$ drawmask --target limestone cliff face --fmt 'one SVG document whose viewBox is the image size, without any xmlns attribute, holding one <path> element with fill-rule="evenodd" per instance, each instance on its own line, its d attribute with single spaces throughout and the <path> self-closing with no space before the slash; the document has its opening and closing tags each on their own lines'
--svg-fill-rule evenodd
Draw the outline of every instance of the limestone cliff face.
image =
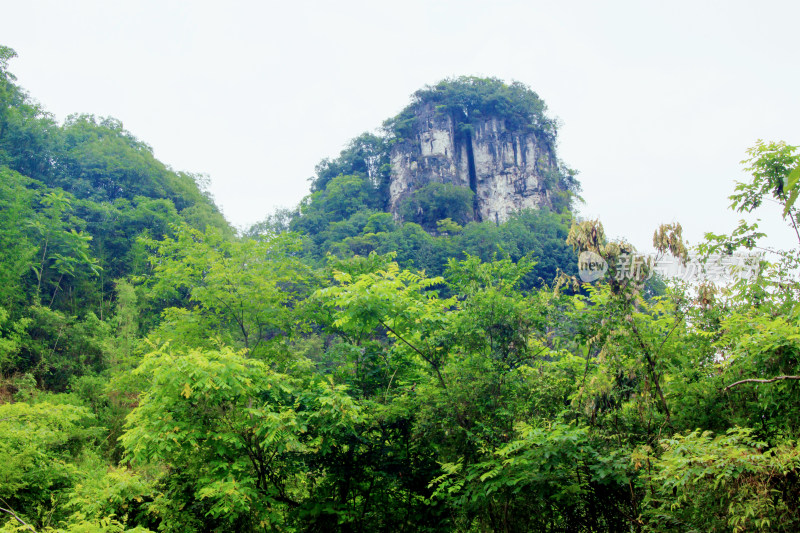
<svg viewBox="0 0 800 533">
<path fill-rule="evenodd" d="M 396 144 L 391 148 L 390 210 L 398 219 L 400 206 L 405 198 L 419 188 L 431 182 L 447 183 L 470 188 L 475 194 L 475 219 L 502 222 L 518 209 L 550 206 L 550 192 L 545 185 L 545 175 L 557 171 L 557 162 L 550 146 L 531 132 L 509 130 L 504 120 L 492 117 L 474 121 L 472 127 L 457 131 L 457 126 L 449 115 L 436 113 L 433 106 L 427 105 L 417 109 L 412 138 Z"/>
</svg>

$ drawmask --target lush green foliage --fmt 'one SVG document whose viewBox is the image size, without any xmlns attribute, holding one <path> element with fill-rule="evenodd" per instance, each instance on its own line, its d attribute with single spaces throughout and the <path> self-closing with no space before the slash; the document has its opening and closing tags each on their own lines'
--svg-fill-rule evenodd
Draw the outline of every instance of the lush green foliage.
<svg viewBox="0 0 800 533">
<path fill-rule="evenodd" d="M 471 76 L 463 76 L 456 78 L 443 80 L 435 85 L 423 88 L 414 93 L 412 104 L 396 117 L 387 121 L 385 125 L 393 140 L 408 138 L 413 128 L 416 115 L 415 111 L 419 106 L 431 105 L 440 113 L 451 115 L 459 131 L 466 132 L 480 119 L 492 116 L 505 120 L 510 128 L 516 129 L 524 128 L 537 133 L 551 145 L 555 142 L 556 122 L 546 116 L 546 105 L 537 94 L 521 83 L 517 82 L 507 84 L 496 78 L 482 78 Z"/>
<path fill-rule="evenodd" d="M 459 226 L 466 224 L 472 219 L 474 193 L 466 188 L 444 183 L 431 183 L 415 191 L 405 202 L 401 209 L 402 219 L 420 224 L 424 228 L 429 231 L 436 231 L 439 223 L 449 219 L 456 224 L 445 227 L 457 231 Z"/>
<path fill-rule="evenodd" d="M 800 524 L 797 512 L 798 493 L 797 474 L 800 470 L 800 454 L 795 443 L 782 443 L 772 446 L 766 442 L 754 440 L 753 430 L 734 427 L 725 434 L 714 437 L 708 432 L 693 431 L 685 435 L 678 434 L 661 442 L 664 454 L 653 462 L 651 483 L 656 490 L 648 495 L 646 514 L 654 526 L 663 531 L 684 531 L 689 523 L 696 529 L 743 531 L 795 531 Z"/>
<path fill-rule="evenodd" d="M 489 259 L 496 253 L 520 256 L 546 249 L 549 254 L 537 256 L 544 264 L 535 271 L 534 278 L 552 279 L 558 268 L 567 271 L 573 268 L 575 259 L 564 242 L 570 223 L 570 210 L 580 190 L 574 171 L 559 163 L 557 168 L 543 170 L 542 178 L 556 215 L 530 213 L 516 217 L 497 230 L 489 223 L 475 224 L 474 192 L 468 188 L 444 183 L 429 183 L 414 191 L 398 207 L 396 221 L 389 212 L 390 151 L 393 144 L 409 136 L 421 107 L 432 106 L 437 112 L 451 116 L 460 133 L 465 135 L 478 120 L 493 117 L 504 120 L 513 131 L 530 131 L 540 136 L 554 154 L 555 122 L 546 116 L 544 104 L 535 93 L 520 83 L 506 84 L 494 78 L 463 77 L 444 81 L 415 93 L 412 104 L 385 124 L 383 136 L 366 133 L 352 140 L 337 158 L 323 160 L 316 168 L 316 176 L 311 179 L 311 192 L 293 213 L 282 213 L 283 220 L 265 221 L 252 227 L 247 233 L 252 236 L 290 230 L 308 236 L 304 256 L 319 263 L 329 253 L 343 258 L 357 254 L 397 252 L 398 263 L 406 267 L 421 268 L 436 274 L 442 274 L 449 258 L 467 253 Z M 522 235 L 522 224 L 529 235 Z"/>
<path fill-rule="evenodd" d="M 307 531 L 796 531 L 800 525 L 800 308 L 799 249 L 777 251 L 760 261 L 757 276 L 728 285 L 667 283 L 660 291 L 648 279 L 652 264 L 625 272 L 618 266 L 636 254 L 628 243 L 609 241 L 598 221 L 575 221 L 568 212 L 521 211 L 504 224 L 466 222 L 460 217 L 470 197 L 433 186 L 412 198 L 431 215 L 400 224 L 375 200 L 386 175 L 382 138 L 363 135 L 336 160 L 321 163 L 311 195 L 295 216 L 280 214 L 242 236 L 234 236 L 192 177 L 168 170 L 114 120 L 75 117 L 58 126 L 16 86 L 6 67 L 14 52 L 0 47 L 0 316 L 0 532 Z M 736 185 L 732 207 L 746 214 L 767 200 L 777 201 L 776 215 L 796 228 L 799 163 L 795 148 L 781 143 L 758 143 L 746 163 L 753 181 Z M 746 221 L 727 235 L 710 235 L 698 251 L 706 255 L 758 246 L 758 229 Z M 609 264 L 607 277 L 582 285 L 574 275 L 577 252 L 592 252 Z M 679 223 L 658 227 L 653 240 L 658 253 L 687 260 Z M 527 117 L 539 108 L 505 109 L 506 97 L 521 87 L 488 84 L 497 94 L 473 107 Z M 467 99 L 482 81 L 426 88 L 425 98 Z"/>
<path fill-rule="evenodd" d="M 385 196 L 385 189 L 388 185 L 388 178 L 390 170 L 389 158 L 385 138 L 369 133 L 365 133 L 352 140 L 336 159 L 325 159 L 316 166 L 316 176 L 312 181 L 312 192 L 321 191 L 325 189 L 330 181 L 338 176 L 357 175 L 367 179 L 374 188 L 381 196 Z"/>
</svg>

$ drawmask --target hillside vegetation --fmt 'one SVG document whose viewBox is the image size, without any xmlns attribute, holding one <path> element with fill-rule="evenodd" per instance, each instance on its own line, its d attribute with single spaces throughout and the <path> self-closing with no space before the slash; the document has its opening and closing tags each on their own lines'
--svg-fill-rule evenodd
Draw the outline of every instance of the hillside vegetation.
<svg viewBox="0 0 800 533">
<path fill-rule="evenodd" d="M 464 191 L 435 187 L 416 198 L 422 219 L 399 221 L 386 211 L 387 145 L 402 129 L 402 113 L 382 135 L 360 135 L 337 158 L 320 163 L 309 195 L 296 210 L 280 212 L 238 236 L 228 225 L 196 176 L 169 169 L 115 119 L 73 115 L 60 125 L 25 93 L 8 70 L 13 50 L 0 49 L 0 531 L 74 532 L 335 531 L 797 531 L 800 527 L 800 286 L 797 249 L 771 252 L 747 266 L 756 276 L 726 272 L 732 283 L 657 281 L 653 263 L 637 262 L 632 246 L 605 238 L 600 221 L 576 220 L 568 208 L 522 212 L 500 225 L 457 218 Z M 735 185 L 731 208 L 746 214 L 768 200 L 777 216 L 796 228 L 800 155 L 793 145 L 759 142 L 746 157 L 750 181 Z M 465 93 L 452 81 L 424 89 L 413 98 L 433 98 L 447 112 L 464 112 L 463 124 L 478 110 L 507 115 L 556 140 L 539 98 L 519 84 L 471 81 Z M 654 243 L 661 259 L 725 258 L 760 245 L 757 228 L 744 222 L 728 234 L 712 235 L 696 250 L 686 250 L 678 223 L 655 228 Z M 577 255 L 588 251 L 609 270 L 593 283 L 581 283 Z"/>
<path fill-rule="evenodd" d="M 252 227 L 247 234 L 254 236 L 289 230 L 305 235 L 305 253 L 307 258 L 319 264 L 328 254 L 341 258 L 358 255 L 395 253 L 399 266 L 424 271 L 431 275 L 443 275 L 450 257 L 462 259 L 468 254 L 489 262 L 494 257 L 507 257 L 515 261 L 527 256 L 535 257 L 536 263 L 525 277 L 524 286 L 531 287 L 553 279 L 560 270 L 574 274 L 577 257 L 565 241 L 572 219 L 571 207 L 580 189 L 574 171 L 561 164 L 550 186 L 559 208 L 520 211 L 504 224 L 476 221 L 473 212 L 473 190 L 452 184 L 432 182 L 415 191 L 400 207 L 399 218 L 389 213 L 390 157 L 391 147 L 412 133 L 420 108 L 433 105 L 437 113 L 451 117 L 457 132 L 472 128 L 480 118 L 493 117 L 502 120 L 515 131 L 534 132 L 554 153 L 556 129 L 554 121 L 545 115 L 546 106 L 536 93 L 518 83 L 507 84 L 494 78 L 462 77 L 443 81 L 415 92 L 411 103 L 401 113 L 385 122 L 381 134 L 365 133 L 352 140 L 337 158 L 323 160 L 316 166 L 316 174 L 311 180 L 311 192 L 295 210 L 285 210 Z"/>
</svg>

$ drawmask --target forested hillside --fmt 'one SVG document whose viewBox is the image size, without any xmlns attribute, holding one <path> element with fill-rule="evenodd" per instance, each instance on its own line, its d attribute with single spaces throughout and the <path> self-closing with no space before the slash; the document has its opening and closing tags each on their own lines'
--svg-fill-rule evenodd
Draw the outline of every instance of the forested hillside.
<svg viewBox="0 0 800 533">
<path fill-rule="evenodd" d="M 389 210 L 390 147 L 409 126 L 403 113 L 387 122 L 384 134 L 365 134 L 353 140 L 338 158 L 321 162 L 304 202 L 237 235 L 202 188 L 203 179 L 168 168 L 116 120 L 80 115 L 59 124 L 17 84 L 8 67 L 14 51 L 0 49 L 0 531 L 74 532 L 305 531 L 795 531 L 800 529 L 800 288 L 798 247 L 735 263 L 739 252 L 759 250 L 761 234 L 748 222 L 688 250 L 678 223 L 653 228 L 657 259 L 695 268 L 688 282 L 653 277 L 658 267 L 627 244 L 606 238 L 600 221 L 576 219 L 570 208 L 579 189 L 573 173 L 560 162 L 542 183 L 556 191 L 549 206 L 519 212 L 504 222 L 477 220 L 469 187 L 425 186 L 407 196 L 401 218 Z M 433 97 L 442 112 L 462 112 L 466 132 L 476 109 L 525 122 L 542 139 L 555 144 L 555 128 L 527 88 L 490 79 L 461 78 L 421 90 L 411 104 Z M 783 142 L 758 142 L 747 155 L 748 182 L 732 184 L 731 208 L 745 214 L 765 203 L 797 232 L 800 152 Z M 719 261 L 745 268 L 717 270 L 716 283 L 699 275 Z M 521 93 L 533 107 L 511 105 Z M 587 272 L 588 257 L 605 270 Z"/>
<path fill-rule="evenodd" d="M 423 183 L 398 200 L 395 213 L 391 213 L 392 151 L 419 133 L 419 122 L 434 119 L 447 119 L 455 137 L 467 135 L 479 121 L 491 117 L 501 120 L 511 128 L 538 136 L 549 154 L 555 154 L 555 122 L 546 116 L 544 104 L 536 93 L 517 83 L 508 85 L 494 78 L 462 77 L 444 81 L 416 92 L 409 106 L 396 116 L 386 120 L 380 134 L 365 133 L 351 140 L 337 158 L 321 160 L 311 181 L 311 192 L 295 210 L 282 210 L 250 228 L 246 235 L 253 238 L 291 230 L 305 236 L 303 254 L 312 264 L 323 265 L 326 256 L 345 257 L 393 253 L 400 267 L 424 271 L 430 275 L 443 275 L 451 258 L 463 259 L 467 254 L 489 261 L 496 257 L 507 257 L 516 262 L 526 256 L 535 257 L 535 263 L 522 282 L 528 288 L 553 280 L 560 271 L 575 274 L 577 255 L 565 241 L 572 219 L 571 208 L 581 190 L 573 171 L 562 163 L 548 162 L 546 181 L 542 185 L 554 199 L 551 205 L 517 211 L 504 223 L 480 219 L 475 208 L 476 195 L 467 182 L 460 186 L 420 172 Z M 437 110 L 429 117 L 417 116 L 425 107 Z"/>
</svg>

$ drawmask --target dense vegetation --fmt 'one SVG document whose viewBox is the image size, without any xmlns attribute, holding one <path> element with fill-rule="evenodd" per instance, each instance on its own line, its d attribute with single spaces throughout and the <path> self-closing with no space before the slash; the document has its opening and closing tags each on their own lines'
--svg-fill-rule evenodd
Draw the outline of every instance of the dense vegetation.
<svg viewBox="0 0 800 533">
<path fill-rule="evenodd" d="M 529 287 L 554 278 L 559 268 L 570 273 L 575 273 L 576 256 L 565 240 L 572 220 L 571 207 L 581 189 L 573 171 L 561 163 L 545 176 L 553 201 L 553 209 L 522 212 L 500 227 L 493 221 L 474 221 L 473 192 L 468 188 L 442 183 L 429 183 L 411 194 L 399 207 L 399 221 L 388 212 L 391 146 L 412 134 L 420 107 L 432 106 L 440 113 L 451 116 L 457 130 L 466 131 L 480 119 L 492 116 L 504 120 L 514 131 L 531 131 L 542 137 L 554 152 L 556 130 L 554 121 L 545 115 L 546 106 L 536 93 L 516 82 L 509 85 L 495 78 L 461 77 L 444 81 L 416 92 L 411 103 L 400 114 L 386 121 L 381 135 L 366 133 L 352 140 L 337 158 L 323 160 L 316 168 L 316 174 L 311 180 L 311 192 L 294 211 L 283 211 L 249 230 L 250 237 L 289 230 L 308 236 L 303 253 L 308 261 L 321 265 L 328 254 L 341 258 L 357 255 L 396 253 L 395 259 L 401 267 L 424 270 L 430 275 L 443 275 L 450 258 L 474 255 L 487 262 L 497 255 L 515 260 L 531 254 L 539 261 L 526 276 L 524 286 Z"/>
<path fill-rule="evenodd" d="M 530 131 L 536 133 L 552 147 L 555 143 L 556 133 L 556 121 L 546 116 L 546 105 L 535 92 L 519 82 L 508 84 L 496 78 L 484 78 L 464 76 L 454 79 L 446 79 L 432 86 L 427 86 L 414 93 L 411 104 L 395 117 L 386 121 L 385 127 L 389 134 L 389 142 L 401 142 L 412 134 L 418 111 L 423 106 L 433 106 L 437 113 L 450 115 L 453 119 L 457 133 L 466 133 L 472 130 L 478 121 L 490 117 L 494 117 L 504 120 L 510 129 Z"/>
<path fill-rule="evenodd" d="M 236 237 L 193 177 L 166 168 L 115 120 L 80 116 L 58 125 L 18 87 L 6 67 L 13 51 L 0 49 L 0 531 L 140 532 L 155 531 L 794 531 L 800 528 L 800 390 L 799 248 L 766 255 L 756 277 L 728 285 L 670 283 L 658 292 L 647 286 L 648 264 L 625 275 L 617 266 L 634 257 L 631 246 L 606 239 L 599 221 L 575 221 L 568 212 L 524 211 L 503 225 L 459 222 L 453 191 L 429 190 L 417 198 L 434 217 L 399 224 L 374 201 L 386 171 L 380 137 L 360 136 L 338 159 L 321 163 L 310 197 L 294 212 L 281 213 Z M 746 213 L 767 200 L 779 203 L 776 213 L 796 228 L 800 153 L 783 143 L 758 143 L 748 156 L 751 181 L 736 185 L 731 207 Z M 757 227 L 743 223 L 728 235 L 711 235 L 696 252 L 705 256 L 758 246 Z M 608 276 L 588 285 L 575 278 L 576 252 L 593 252 L 609 264 Z M 653 241 L 660 254 L 687 260 L 679 224 L 659 227 Z"/>
</svg>

